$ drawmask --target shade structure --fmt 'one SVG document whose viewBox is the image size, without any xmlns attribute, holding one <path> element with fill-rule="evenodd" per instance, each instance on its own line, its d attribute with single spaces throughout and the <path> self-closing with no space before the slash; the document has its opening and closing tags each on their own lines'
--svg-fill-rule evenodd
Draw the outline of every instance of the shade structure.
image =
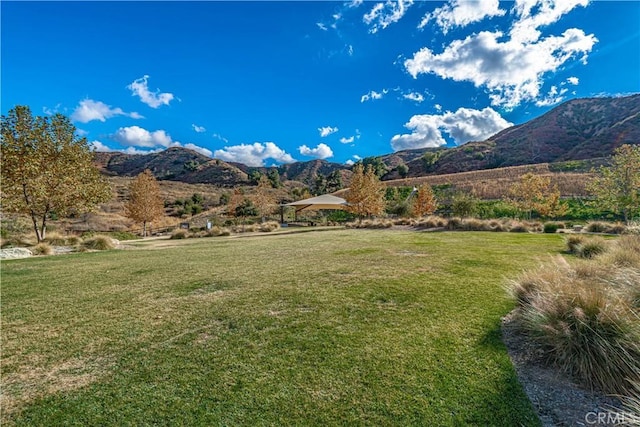
<svg viewBox="0 0 640 427">
<path fill-rule="evenodd" d="M 295 207 L 297 213 L 298 212 L 304 209 L 346 209 L 348 205 L 347 201 L 345 199 L 327 194 L 311 198 L 285 204 L 282 206 L 290 206 Z"/>
</svg>

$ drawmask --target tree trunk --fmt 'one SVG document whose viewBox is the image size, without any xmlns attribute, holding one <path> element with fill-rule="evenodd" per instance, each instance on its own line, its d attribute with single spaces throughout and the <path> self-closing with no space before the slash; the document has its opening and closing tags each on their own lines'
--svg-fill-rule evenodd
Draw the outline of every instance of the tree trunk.
<svg viewBox="0 0 640 427">
<path fill-rule="evenodd" d="M 39 243 L 44 239 L 41 237 L 40 230 L 38 224 L 37 218 L 36 218 L 34 213 L 32 211 L 31 216 L 31 217 L 33 225 L 37 240 L 37 243 Z"/>
<path fill-rule="evenodd" d="M 145 221 L 143 221 L 143 236 L 142 236 L 143 238 L 146 237 L 147 231 L 146 233 L 147 229 L 147 222 Z"/>
</svg>

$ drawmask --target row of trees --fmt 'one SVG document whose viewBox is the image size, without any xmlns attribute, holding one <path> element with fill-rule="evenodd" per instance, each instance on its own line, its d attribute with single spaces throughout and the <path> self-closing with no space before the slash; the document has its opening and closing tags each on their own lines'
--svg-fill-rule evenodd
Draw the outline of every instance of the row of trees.
<svg viewBox="0 0 640 427">
<path fill-rule="evenodd" d="M 86 139 L 77 135 L 76 130 L 67 117 L 57 113 L 50 117 L 34 117 L 27 106 L 17 106 L 1 119 L 1 148 L 0 153 L 2 184 L 1 200 L 3 211 L 27 214 L 31 219 L 38 243 L 46 237 L 47 220 L 53 215 L 62 216 L 78 215 L 112 199 L 113 193 L 108 182 L 102 177 L 93 163 L 93 154 Z M 623 145 L 616 150 L 609 166 L 601 167 L 589 186 L 600 208 L 620 213 L 626 222 L 640 215 L 640 145 Z M 546 177 L 527 173 L 512 187 L 506 201 L 530 218 L 533 212 L 543 217 L 561 217 L 566 210 L 557 187 Z M 354 166 L 350 190 L 346 196 L 350 211 L 360 218 L 381 215 L 385 210 L 385 185 L 379 180 L 383 170 L 381 162 L 373 158 Z M 150 171 L 145 171 L 132 182 L 126 209 L 127 216 L 143 224 L 143 234 L 146 234 L 147 224 L 165 214 L 158 184 Z M 267 216 L 275 204 L 272 188 L 281 186 L 277 172 L 266 174 L 254 174 L 257 186 L 254 196 L 248 197 L 238 188 L 228 199 L 228 212 L 237 216 Z M 427 184 L 415 189 L 405 202 L 407 215 L 421 216 L 433 213 L 438 206 L 433 190 Z M 343 186 L 340 173 L 316 179 L 315 193 L 329 192 Z M 458 197 L 455 201 L 461 209 L 473 198 Z M 300 196 L 307 196 L 302 189 Z"/>
</svg>

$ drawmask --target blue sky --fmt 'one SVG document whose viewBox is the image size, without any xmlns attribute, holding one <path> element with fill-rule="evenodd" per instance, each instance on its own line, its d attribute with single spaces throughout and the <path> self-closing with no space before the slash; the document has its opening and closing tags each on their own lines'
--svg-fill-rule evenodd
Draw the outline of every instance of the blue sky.
<svg viewBox="0 0 640 427">
<path fill-rule="evenodd" d="M 320 158 L 342 163 L 409 148 L 453 146 L 484 139 L 506 127 L 535 118 L 562 102 L 576 97 L 617 96 L 640 92 L 640 1 L 539 0 L 495 1 L 355 1 L 341 2 L 273 1 L 155 2 L 1 2 L 1 99 L 2 115 L 16 105 L 29 105 L 36 116 L 59 112 L 70 116 L 78 130 L 98 150 L 143 153 L 175 146 L 189 147 L 212 157 L 259 166 Z"/>
</svg>

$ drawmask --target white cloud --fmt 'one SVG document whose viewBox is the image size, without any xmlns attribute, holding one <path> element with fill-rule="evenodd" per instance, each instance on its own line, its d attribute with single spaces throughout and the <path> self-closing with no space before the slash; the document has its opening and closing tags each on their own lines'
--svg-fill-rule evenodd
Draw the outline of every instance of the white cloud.
<svg viewBox="0 0 640 427">
<path fill-rule="evenodd" d="M 597 40 L 593 35 L 586 35 L 581 29 L 567 29 L 561 36 L 550 36 L 537 42 L 523 43 L 512 40 L 504 42 L 498 40 L 503 37 L 501 32 L 481 32 L 453 42 L 441 54 L 434 54 L 429 48 L 424 48 L 417 52 L 412 59 L 406 60 L 404 64 L 407 70 L 414 78 L 423 73 L 432 73 L 446 79 L 457 81 L 470 81 L 477 87 L 485 87 L 489 92 L 493 105 L 501 105 L 511 109 L 526 100 L 534 100 L 538 97 L 544 73 L 556 71 L 562 64 L 579 54 L 583 54 L 583 62 Z"/>
<path fill-rule="evenodd" d="M 400 20 L 404 15 L 409 7 L 413 5 L 413 0 L 400 0 L 394 1 L 388 0 L 384 3 L 377 3 L 371 10 L 371 11 L 363 16 L 363 21 L 370 26 L 369 33 L 376 33 L 379 29 L 384 29 L 390 25 Z"/>
<path fill-rule="evenodd" d="M 170 93 L 160 93 L 158 89 L 156 92 L 151 92 L 148 87 L 148 83 L 149 75 L 144 75 L 143 77 L 136 80 L 126 87 L 132 91 L 132 95 L 137 95 L 142 102 L 153 108 L 157 108 L 163 105 L 168 105 L 174 99 L 174 95 Z"/>
<path fill-rule="evenodd" d="M 350 8 L 356 8 L 363 4 L 364 0 L 353 0 L 348 3 L 347 2 L 347 7 Z"/>
<path fill-rule="evenodd" d="M 430 21 L 435 20 L 436 24 L 440 27 L 445 35 L 452 27 L 462 27 L 489 17 L 498 16 L 503 16 L 507 11 L 500 9 L 498 0 L 483 0 L 479 1 L 459 0 L 450 0 L 450 2 L 441 7 L 437 8 L 432 12 L 425 15 L 417 28 L 424 28 Z"/>
<path fill-rule="evenodd" d="M 223 141 L 224 143 L 228 143 L 229 142 L 228 139 L 217 133 L 214 133 L 212 136 L 217 139 Z"/>
<path fill-rule="evenodd" d="M 455 113 L 449 112 L 439 115 L 414 115 L 405 126 L 413 132 L 409 134 L 395 135 L 391 140 L 391 145 L 395 151 L 410 149 L 442 146 L 447 143 L 441 132 L 445 132 L 459 145 L 471 141 L 483 140 L 512 125 L 491 108 L 487 107 L 482 110 L 459 108 Z"/>
<path fill-rule="evenodd" d="M 319 27 L 318 28 L 324 31 L 328 31 L 328 29 L 326 25 L 320 22 L 318 22 L 315 24 Z"/>
<path fill-rule="evenodd" d="M 420 103 L 424 101 L 425 99 L 423 95 L 419 93 L 415 92 L 410 92 L 412 93 L 404 94 L 403 93 L 403 98 L 407 99 Z"/>
<path fill-rule="evenodd" d="M 188 143 L 184 145 L 184 148 L 186 148 L 197 152 L 203 155 L 210 157 L 214 156 L 213 155 L 212 151 L 208 149 L 198 146 L 192 143 Z"/>
<path fill-rule="evenodd" d="M 101 142 L 102 141 L 95 140 L 90 142 L 89 141 L 89 145 L 94 151 L 99 152 L 109 152 L 114 151 L 106 145 Z"/>
<path fill-rule="evenodd" d="M 586 7 L 590 0 L 563 0 L 559 1 L 539 0 L 516 0 L 513 10 L 520 17 L 514 24 L 510 31 L 511 39 L 523 43 L 537 41 L 540 37 L 539 27 L 549 25 L 558 21 L 564 15 L 579 6 Z"/>
<path fill-rule="evenodd" d="M 206 128 L 202 126 L 199 126 L 195 124 L 192 124 L 192 127 L 195 132 L 200 133 L 206 132 Z"/>
<path fill-rule="evenodd" d="M 388 93 L 388 89 L 383 89 L 382 92 L 377 92 L 373 90 L 364 95 L 361 96 L 361 103 L 368 102 L 366 101 L 373 100 L 382 99 L 384 95 Z"/>
<path fill-rule="evenodd" d="M 352 136 L 348 138 L 346 137 L 341 137 L 339 141 L 344 144 L 345 144 L 353 143 L 356 137 Z"/>
<path fill-rule="evenodd" d="M 279 163 L 291 163 L 296 161 L 291 156 L 272 142 L 261 143 L 257 142 L 253 144 L 243 144 L 225 147 L 221 150 L 216 150 L 213 154 L 215 158 L 219 158 L 226 161 L 243 163 L 248 166 L 258 167 L 265 165 L 265 160 L 270 159 L 274 160 Z"/>
<path fill-rule="evenodd" d="M 59 112 L 61 107 L 61 104 L 59 103 L 53 108 L 43 107 L 43 112 L 47 115 L 51 116 Z"/>
<path fill-rule="evenodd" d="M 339 129 L 336 127 L 327 126 L 325 127 L 318 128 L 319 133 L 321 137 L 325 137 L 338 131 Z"/>
<path fill-rule="evenodd" d="M 145 118 L 136 112 L 128 113 L 124 112 L 121 108 L 114 108 L 100 101 L 96 101 L 91 99 L 86 99 L 81 101 L 74 111 L 70 116 L 72 120 L 76 122 L 87 123 L 94 120 L 98 120 L 104 122 L 108 119 L 117 116 L 125 116 L 136 119 Z"/>
<path fill-rule="evenodd" d="M 577 77 L 570 77 L 566 79 L 567 83 L 574 85 L 578 85 L 579 83 L 579 78 Z"/>
<path fill-rule="evenodd" d="M 313 157 L 319 159 L 324 159 L 328 158 L 333 157 L 333 152 L 331 148 L 327 145 L 321 142 L 316 148 L 310 148 L 305 145 L 300 146 L 298 149 L 302 155 L 307 156 Z"/>
<path fill-rule="evenodd" d="M 348 45 L 347 48 L 347 52 L 349 56 L 353 56 L 354 52 L 354 50 L 353 45 Z"/>
<path fill-rule="evenodd" d="M 355 161 L 351 159 L 348 160 L 344 163 L 349 166 L 351 166 L 355 164 Z"/>
<path fill-rule="evenodd" d="M 563 88 L 559 92 L 557 86 L 552 86 L 547 94 L 544 98 L 537 100 L 535 104 L 538 106 L 549 106 L 557 104 L 564 100 L 564 95 L 569 89 Z"/>
<path fill-rule="evenodd" d="M 439 104 L 435 104 L 434 107 L 436 110 L 436 111 L 440 112 L 442 110 L 442 106 Z"/>
<path fill-rule="evenodd" d="M 152 148 L 159 146 L 164 147 L 179 146 L 180 144 L 173 141 L 171 137 L 163 130 L 159 130 L 151 132 L 138 126 L 132 126 L 119 128 L 113 136 L 113 139 L 121 144 L 129 146 Z"/>
<path fill-rule="evenodd" d="M 484 87 L 488 91 L 492 104 L 512 108 L 524 101 L 536 101 L 540 93 L 544 75 L 555 71 L 569 60 L 578 58 L 585 64 L 587 56 L 598 41 L 594 34 L 586 35 L 582 29 L 570 28 L 560 35 L 551 35 L 543 38 L 537 28 L 557 22 L 562 16 L 578 6 L 586 6 L 590 0 L 569 0 L 558 2 L 547 0 L 517 0 L 512 10 L 517 18 L 508 33 L 484 31 L 452 42 L 439 54 L 425 47 L 415 53 L 413 57 L 404 62 L 406 70 L 415 78 L 420 74 L 431 73 L 445 79 L 471 82 L 477 87 Z"/>
</svg>

